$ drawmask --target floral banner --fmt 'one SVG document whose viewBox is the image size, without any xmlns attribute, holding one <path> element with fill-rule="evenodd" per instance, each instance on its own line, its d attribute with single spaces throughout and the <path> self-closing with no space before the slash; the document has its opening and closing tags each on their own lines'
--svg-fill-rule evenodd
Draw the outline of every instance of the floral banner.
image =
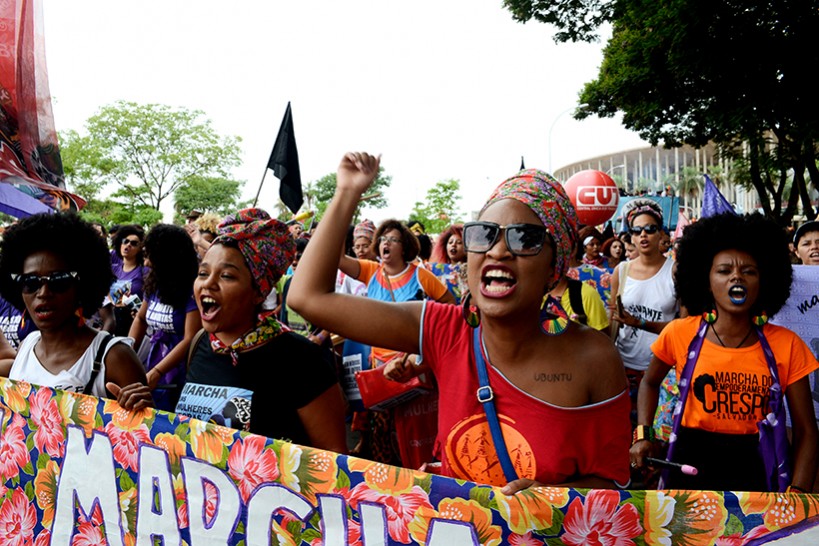
<svg viewBox="0 0 819 546">
<path fill-rule="evenodd" d="M 579 490 L 543 487 L 506 497 L 496 488 L 403 469 L 260 437 L 162 412 L 125 412 L 115 402 L 0 379 L 0 545 L 132 546 L 162 543 L 169 546 L 202 544 L 368 546 L 408 544 L 451 545 L 618 544 L 707 544 L 818 543 L 819 497 L 806 495 L 686 491 L 633 491 Z"/>
</svg>

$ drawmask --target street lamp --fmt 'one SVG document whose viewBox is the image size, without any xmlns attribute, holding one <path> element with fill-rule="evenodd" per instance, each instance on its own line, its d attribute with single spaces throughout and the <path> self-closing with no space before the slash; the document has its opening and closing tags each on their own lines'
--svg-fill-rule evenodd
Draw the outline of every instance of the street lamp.
<svg viewBox="0 0 819 546">
<path fill-rule="evenodd" d="M 554 127 L 561 117 L 570 112 L 575 110 L 578 107 L 571 107 L 561 112 L 556 116 L 551 124 L 548 135 L 548 162 L 549 174 L 553 175 L 552 164 L 552 134 Z"/>
</svg>

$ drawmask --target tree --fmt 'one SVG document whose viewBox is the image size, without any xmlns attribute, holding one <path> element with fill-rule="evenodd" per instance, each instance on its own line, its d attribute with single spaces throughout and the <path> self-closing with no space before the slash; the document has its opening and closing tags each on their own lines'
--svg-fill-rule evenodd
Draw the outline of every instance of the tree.
<svg viewBox="0 0 819 546">
<path fill-rule="evenodd" d="M 811 67 L 819 65 L 819 51 L 812 42 L 819 19 L 819 0 L 679 0 L 675 2 L 655 2 L 648 0 L 583 1 L 561 0 L 555 3 L 527 0 L 506 0 L 506 5 L 517 19 L 533 18 L 569 28 L 573 23 L 580 30 L 557 35 L 561 39 L 593 39 L 589 27 L 604 21 L 612 24 L 613 34 L 606 47 L 597 79 L 586 84 L 581 94 L 576 120 L 592 115 L 610 117 L 621 111 L 624 125 L 654 145 L 678 146 L 684 142 L 696 147 L 715 142 L 723 158 L 748 161 L 748 182 L 757 190 L 764 213 L 786 225 L 792 218 L 800 201 L 809 219 L 817 216 L 809 195 L 808 180 L 819 181 L 816 153 L 819 134 L 819 103 L 814 96 Z M 784 192 L 790 181 L 794 191 Z"/>
<path fill-rule="evenodd" d="M 199 210 L 203 212 L 213 212 L 222 216 L 235 212 L 239 208 L 238 204 L 240 199 L 242 182 L 218 177 L 206 177 L 194 176 L 189 179 L 177 189 L 174 195 L 174 208 L 178 214 L 184 214 L 192 210 Z"/>
<path fill-rule="evenodd" d="M 387 201 L 382 192 L 391 185 L 392 176 L 385 175 L 383 167 L 379 167 L 379 171 L 378 175 L 371 186 L 368 194 L 364 196 L 357 206 L 352 220 L 357 223 L 359 220 L 361 210 L 363 206 L 374 208 L 382 208 L 387 205 Z M 310 187 L 314 189 L 314 197 L 317 211 L 316 220 L 320 220 L 324 214 L 334 194 L 337 183 L 336 178 L 336 173 L 333 172 L 315 181 L 310 183 Z"/>
<path fill-rule="evenodd" d="M 460 198 L 459 192 L 460 184 L 456 178 L 437 182 L 434 186 L 427 191 L 425 202 L 416 202 L 409 218 L 410 222 L 415 221 L 421 222 L 429 233 L 439 234 L 452 224 L 462 222 L 458 211 Z"/>
<path fill-rule="evenodd" d="M 97 199 L 105 186 L 112 182 L 116 166 L 112 161 L 106 159 L 101 148 L 87 135 L 83 136 L 73 129 L 57 133 L 67 189 L 83 198 L 89 203 Z"/>
<path fill-rule="evenodd" d="M 102 108 L 86 122 L 89 141 L 100 154 L 100 159 L 113 166 L 111 176 L 119 188 L 114 195 L 159 210 L 162 201 L 183 185 L 198 178 L 209 177 L 228 177 L 230 169 L 240 163 L 237 137 L 219 137 L 202 111 L 155 104 L 142 104 L 120 101 Z"/>
</svg>

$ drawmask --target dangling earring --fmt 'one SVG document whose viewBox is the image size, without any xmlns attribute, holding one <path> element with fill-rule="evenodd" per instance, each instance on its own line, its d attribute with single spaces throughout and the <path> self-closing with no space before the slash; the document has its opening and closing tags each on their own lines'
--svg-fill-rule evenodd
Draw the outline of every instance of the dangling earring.
<svg viewBox="0 0 819 546">
<path fill-rule="evenodd" d="M 480 324 L 480 312 L 478 308 L 471 303 L 471 293 L 467 293 L 467 294 L 463 301 L 462 309 L 463 317 L 467 324 L 472 328 L 477 328 Z"/>
<path fill-rule="evenodd" d="M 768 321 L 769 318 L 763 310 L 759 315 L 752 316 L 752 323 L 757 326 L 760 327 L 764 326 Z"/>
<path fill-rule="evenodd" d="M 22 330 L 26 327 L 26 318 L 28 314 L 28 313 L 27 309 L 24 309 L 22 314 L 19 327 L 21 331 Z"/>
<path fill-rule="evenodd" d="M 715 309 L 711 309 L 713 310 L 703 313 L 703 318 L 708 325 L 713 324 L 716 322 L 717 318 L 717 310 Z"/>
<path fill-rule="evenodd" d="M 78 318 L 77 327 L 81 327 L 86 323 L 85 319 L 83 315 L 83 311 L 81 306 L 79 306 L 75 311 L 75 316 Z"/>
<path fill-rule="evenodd" d="M 541 307 L 539 321 L 541 331 L 548 335 L 556 336 L 561 334 L 567 329 L 569 321 L 568 315 L 556 299 L 548 295 Z"/>
</svg>

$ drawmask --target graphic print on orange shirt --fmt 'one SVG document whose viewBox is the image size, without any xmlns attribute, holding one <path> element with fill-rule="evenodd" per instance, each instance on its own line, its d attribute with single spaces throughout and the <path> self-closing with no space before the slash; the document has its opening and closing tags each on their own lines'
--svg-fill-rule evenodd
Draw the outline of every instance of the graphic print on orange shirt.
<svg viewBox="0 0 819 546">
<path fill-rule="evenodd" d="M 486 416 L 482 414 L 469 417 L 458 422 L 451 430 L 445 443 L 447 458 L 454 477 L 486 484 L 505 484 L 506 480 L 498 458 Z M 504 415 L 498 415 L 500 425 L 509 454 L 518 477 L 534 479 L 537 466 L 533 450 L 521 433 L 515 427 L 515 421 Z"/>
</svg>

